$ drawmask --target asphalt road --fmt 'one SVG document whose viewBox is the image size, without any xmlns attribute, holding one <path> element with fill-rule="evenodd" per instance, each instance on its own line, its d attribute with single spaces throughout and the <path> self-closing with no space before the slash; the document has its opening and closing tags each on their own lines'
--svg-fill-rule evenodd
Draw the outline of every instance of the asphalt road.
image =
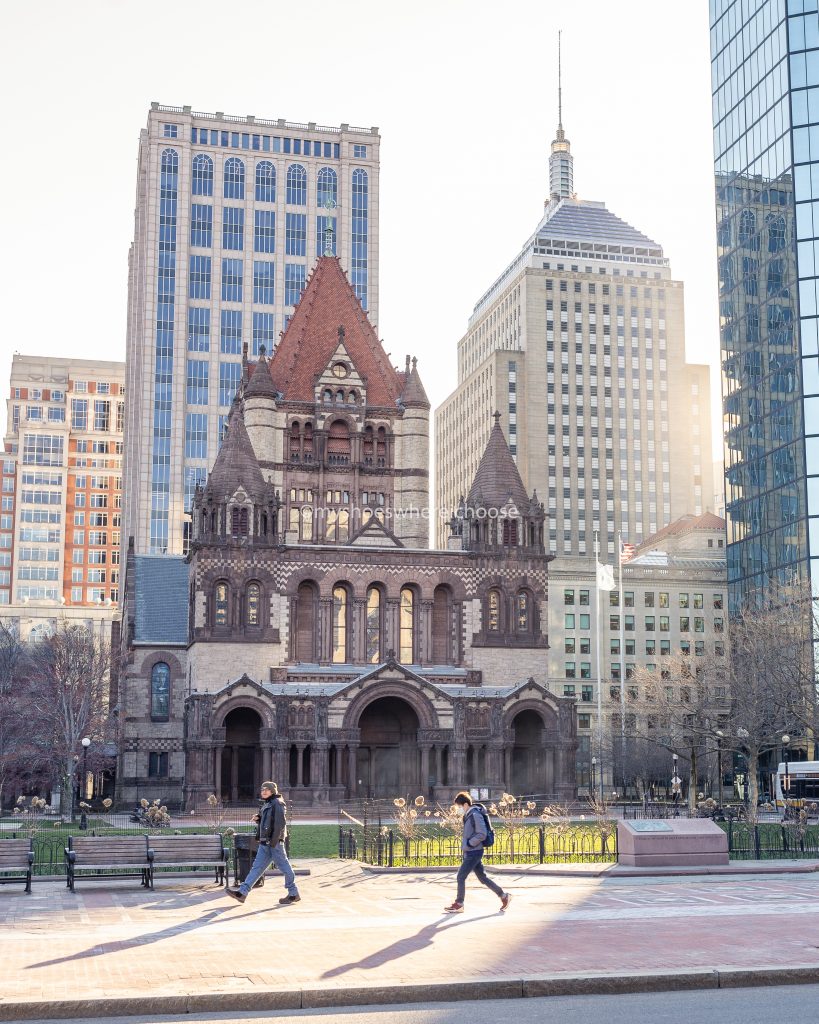
<svg viewBox="0 0 819 1024">
<path fill-rule="evenodd" d="M 728 1024 L 768 1024 L 777 1020 L 812 1020 L 819 1005 L 819 985 L 795 985 L 791 986 L 609 996 L 586 996 L 443 1003 L 319 1010 L 267 1012 L 249 1016 L 245 1014 L 218 1014 L 95 1018 L 101 1024 L 228 1024 L 255 1024 L 260 1021 L 287 1019 L 297 1020 L 320 1018 L 321 1024 L 500 1024 L 512 1019 L 518 1024 L 587 1024 L 591 1021 L 604 1021 L 608 1024 Z M 90 1018 L 62 1023 L 88 1024 Z M 43 1020 L 25 1024 L 47 1024 Z"/>
</svg>

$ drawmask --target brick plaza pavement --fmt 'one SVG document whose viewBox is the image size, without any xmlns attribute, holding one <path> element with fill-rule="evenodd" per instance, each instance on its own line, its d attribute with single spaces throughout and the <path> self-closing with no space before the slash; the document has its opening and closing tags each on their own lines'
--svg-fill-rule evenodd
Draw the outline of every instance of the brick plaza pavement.
<svg viewBox="0 0 819 1024">
<path fill-rule="evenodd" d="M 508 912 L 501 916 L 495 896 L 471 881 L 467 891 L 466 914 L 449 918 L 440 911 L 454 896 L 454 874 L 374 875 L 349 862 L 313 861 L 311 877 L 299 879 L 303 902 L 283 909 L 276 904 L 283 891 L 280 876 L 273 875 L 240 906 L 202 877 L 159 878 L 152 893 L 129 881 L 79 881 L 74 895 L 59 882 L 38 882 L 28 897 L 18 885 L 0 889 L 0 1005 L 34 1001 L 249 992 L 262 989 L 333 988 L 594 972 L 630 972 L 763 966 L 819 965 L 819 874 L 708 876 L 673 878 L 552 877 L 507 869 L 501 883 L 515 896 Z"/>
</svg>

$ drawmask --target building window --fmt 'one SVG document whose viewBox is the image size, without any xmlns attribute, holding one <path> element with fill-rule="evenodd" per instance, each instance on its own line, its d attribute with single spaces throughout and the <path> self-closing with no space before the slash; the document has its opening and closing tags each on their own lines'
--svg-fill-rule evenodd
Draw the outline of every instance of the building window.
<svg viewBox="0 0 819 1024">
<path fill-rule="evenodd" d="M 367 145 L 363 144 L 354 144 L 353 149 L 353 155 L 354 159 L 367 159 Z"/>
<path fill-rule="evenodd" d="M 207 456 L 207 413 L 187 413 L 186 418 L 185 457 L 189 459 L 200 459 L 204 460 Z M 92 495 L 92 507 L 96 507 L 93 498 L 97 496 Z"/>
<path fill-rule="evenodd" d="M 414 663 L 415 615 L 415 594 L 411 588 L 403 587 L 400 593 L 399 622 L 399 659 L 401 663 L 410 664 Z"/>
<path fill-rule="evenodd" d="M 151 674 L 151 719 L 155 721 L 167 721 L 169 716 L 170 669 L 167 663 L 159 662 L 152 667 Z"/>
<path fill-rule="evenodd" d="M 191 204 L 191 245 L 197 247 L 212 248 L 213 217 L 213 209 L 211 205 L 197 204 Z"/>
<path fill-rule="evenodd" d="M 149 778 L 167 778 L 169 774 L 168 761 L 168 752 L 149 752 L 148 771 Z"/>
<path fill-rule="evenodd" d="M 381 593 L 378 587 L 373 586 L 368 589 L 367 594 L 366 617 L 366 658 L 368 663 L 375 664 L 379 663 L 381 658 Z"/>
<path fill-rule="evenodd" d="M 305 284 L 305 277 L 306 269 L 304 264 L 299 264 L 285 263 L 285 306 L 294 306 L 298 303 Z"/>
<path fill-rule="evenodd" d="M 500 632 L 501 595 L 499 591 L 494 588 L 488 591 L 487 600 L 488 615 L 487 620 L 487 627 L 490 632 Z"/>
<path fill-rule="evenodd" d="M 233 507 L 231 510 L 231 534 L 234 536 L 248 536 L 249 531 L 248 526 L 249 521 L 248 510 L 246 507 Z"/>
<path fill-rule="evenodd" d="M 317 177 L 317 195 L 316 199 L 317 207 L 322 208 L 337 207 L 338 194 L 337 196 L 337 174 L 333 168 L 324 167 L 319 170 Z"/>
<path fill-rule="evenodd" d="M 245 187 L 245 170 L 244 163 L 238 158 L 234 158 L 227 159 L 224 169 L 224 198 L 229 199 L 244 199 Z"/>
<path fill-rule="evenodd" d="M 210 309 L 205 307 L 188 307 L 188 351 L 209 352 L 210 323 Z"/>
<path fill-rule="evenodd" d="M 348 594 L 345 586 L 336 586 L 333 590 L 333 640 L 332 663 L 345 663 L 347 659 L 347 614 Z"/>
<path fill-rule="evenodd" d="M 213 196 L 213 162 L 211 158 L 205 154 L 199 154 L 193 158 L 192 167 L 192 194 L 202 196 Z"/>
<path fill-rule="evenodd" d="M 188 405 L 208 405 L 209 378 L 209 364 L 207 360 L 187 359 L 186 400 Z"/>
<path fill-rule="evenodd" d="M 679 593 L 679 607 L 686 609 L 689 607 L 689 597 L 688 593 Z"/>
<path fill-rule="evenodd" d="M 275 264 L 271 261 L 254 261 L 253 268 L 254 272 L 253 285 L 253 303 L 258 304 L 273 305 L 275 301 Z"/>
<path fill-rule="evenodd" d="M 257 357 L 263 344 L 267 352 L 271 353 L 275 345 L 275 320 L 274 313 L 254 311 L 252 315 L 252 354 Z M 271 304 L 272 302 L 272 291 L 271 293 Z"/>
<path fill-rule="evenodd" d="M 433 596 L 432 623 L 432 651 L 434 664 L 450 664 L 452 660 L 451 612 L 452 596 L 450 589 L 445 585 L 439 585 L 435 590 Z M 382 510 L 378 509 L 376 514 Z"/>
<path fill-rule="evenodd" d="M 163 137 L 168 138 L 178 138 L 178 125 L 174 124 L 163 124 Z"/>
<path fill-rule="evenodd" d="M 256 210 L 254 214 L 254 251 L 258 253 L 275 253 L 275 211 L 270 210 Z"/>
<path fill-rule="evenodd" d="M 518 591 L 516 598 L 516 625 L 518 633 L 526 633 L 530 632 L 532 627 L 531 618 L 531 596 L 527 590 Z"/>
<path fill-rule="evenodd" d="M 219 404 L 222 408 L 230 406 L 237 391 L 241 377 L 241 364 L 236 362 L 220 362 L 219 367 Z"/>
<path fill-rule="evenodd" d="M 258 163 L 256 167 L 255 178 L 255 197 L 257 202 L 275 203 L 276 199 L 276 174 L 275 167 L 272 162 L 264 160 Z"/>
<path fill-rule="evenodd" d="M 260 625 L 261 604 L 261 588 L 258 583 L 252 582 L 247 586 L 246 595 L 246 625 L 256 627 Z"/>
<path fill-rule="evenodd" d="M 242 311 L 222 309 L 221 314 L 220 343 L 220 351 L 224 354 L 232 354 L 237 355 L 241 353 L 242 330 Z"/>
<path fill-rule="evenodd" d="M 285 254 L 295 256 L 306 256 L 307 214 L 286 212 L 285 241 Z"/>
<path fill-rule="evenodd" d="M 228 625 L 228 597 L 229 593 L 227 584 L 224 582 L 218 582 L 214 589 L 214 626 L 224 627 Z"/>
<path fill-rule="evenodd" d="M 564 605 L 574 605 L 575 601 L 575 591 L 572 589 L 564 589 Z"/>
<path fill-rule="evenodd" d="M 286 204 L 304 206 L 307 204 L 307 174 L 305 168 L 300 164 L 293 164 L 288 167 L 286 183 Z"/>
<path fill-rule="evenodd" d="M 73 429 L 83 431 L 87 429 L 87 421 L 88 403 L 87 399 L 80 399 L 72 398 L 71 405 L 71 418 Z"/>
<path fill-rule="evenodd" d="M 241 302 L 243 297 L 243 260 L 235 258 L 225 258 L 222 262 L 222 280 L 221 293 L 222 301 Z"/>
<path fill-rule="evenodd" d="M 316 256 L 319 257 L 325 254 L 337 255 L 337 247 L 336 243 L 337 233 L 337 218 L 324 215 L 316 217 Z"/>
<path fill-rule="evenodd" d="M 355 169 L 352 178 L 352 221 L 351 282 L 358 298 L 365 310 L 368 306 L 367 298 L 368 276 L 368 177 L 367 172 L 361 169 Z"/>
<path fill-rule="evenodd" d="M 573 661 L 568 661 L 564 663 L 564 670 L 565 678 L 570 679 L 576 678 L 576 663 Z"/>
<path fill-rule="evenodd" d="M 244 209 L 237 207 L 223 207 L 222 237 L 222 249 L 240 251 L 244 249 Z"/>
</svg>

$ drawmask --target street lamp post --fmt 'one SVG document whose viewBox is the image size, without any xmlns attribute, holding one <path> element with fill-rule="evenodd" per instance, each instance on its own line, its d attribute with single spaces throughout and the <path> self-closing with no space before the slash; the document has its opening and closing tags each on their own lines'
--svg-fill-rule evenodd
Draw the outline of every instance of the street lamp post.
<svg viewBox="0 0 819 1024">
<path fill-rule="evenodd" d="M 722 772 L 722 741 L 725 735 L 720 729 L 715 732 L 717 747 L 717 766 L 718 772 L 717 795 L 717 804 L 721 808 L 722 800 L 722 783 L 723 779 Z"/>
<path fill-rule="evenodd" d="M 673 770 L 672 775 L 672 796 L 676 815 L 677 805 L 680 793 L 680 783 L 677 771 L 678 765 L 678 756 L 675 751 L 672 755 Z"/>
<path fill-rule="evenodd" d="M 591 761 L 591 792 L 593 798 L 596 791 L 596 774 L 597 760 L 596 756 L 592 756 Z"/>
<path fill-rule="evenodd" d="M 790 736 L 784 733 L 781 738 L 783 750 L 783 758 L 785 771 L 784 774 L 783 812 L 783 819 L 787 817 L 788 813 L 789 785 L 789 750 Z"/>
<path fill-rule="evenodd" d="M 89 737 L 83 737 L 81 742 L 83 749 L 83 758 L 82 781 L 81 797 L 84 802 L 87 791 L 87 757 L 88 751 L 91 741 Z M 81 807 L 81 818 L 79 828 L 82 830 L 87 830 L 87 817 L 85 809 Z"/>
</svg>

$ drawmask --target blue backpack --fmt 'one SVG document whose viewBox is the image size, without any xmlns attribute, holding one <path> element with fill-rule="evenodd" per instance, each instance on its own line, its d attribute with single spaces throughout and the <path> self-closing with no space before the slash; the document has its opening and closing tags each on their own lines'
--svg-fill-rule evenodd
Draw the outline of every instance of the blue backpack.
<svg viewBox="0 0 819 1024">
<path fill-rule="evenodd" d="M 493 846 L 495 842 L 495 833 L 490 820 L 488 813 L 482 804 L 477 803 L 472 805 L 482 816 L 486 833 L 486 838 L 483 843 L 483 848 L 488 848 Z"/>
</svg>

